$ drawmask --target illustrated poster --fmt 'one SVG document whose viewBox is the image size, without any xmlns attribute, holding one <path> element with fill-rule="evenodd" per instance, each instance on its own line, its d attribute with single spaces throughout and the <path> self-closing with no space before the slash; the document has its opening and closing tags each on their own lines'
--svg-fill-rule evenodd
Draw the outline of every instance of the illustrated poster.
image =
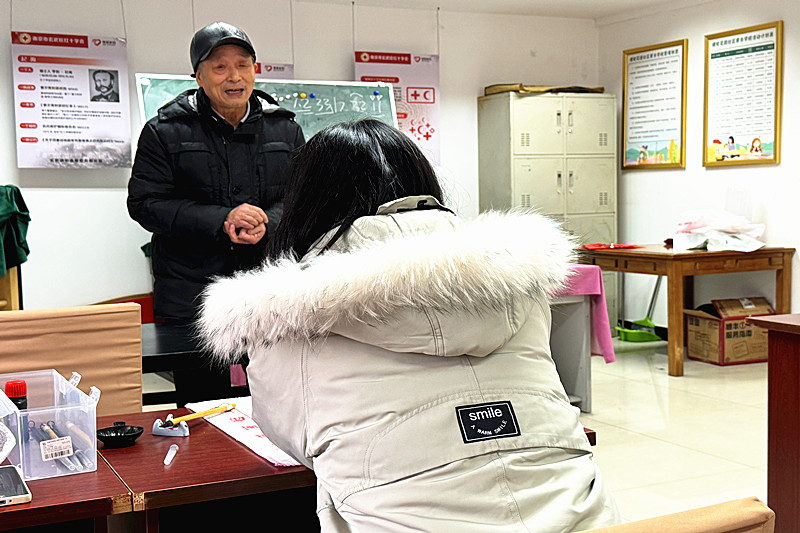
<svg viewBox="0 0 800 533">
<path fill-rule="evenodd" d="M 704 164 L 709 165 L 768 163 L 776 163 L 779 147 L 781 40 L 781 23 L 775 23 L 706 37 L 706 123 Z"/>
<path fill-rule="evenodd" d="M 415 141 L 432 165 L 440 165 L 440 129 L 439 55 L 415 55 L 407 53 L 355 51 L 355 71 L 356 81 L 369 82 L 384 82 L 393 84 L 399 129 Z"/>
<path fill-rule="evenodd" d="M 643 167 L 682 167 L 684 150 L 685 80 L 685 42 L 675 42 L 625 52 L 625 123 L 624 168 Z"/>
<path fill-rule="evenodd" d="M 126 42 L 124 38 L 12 31 L 12 55 L 18 168 L 122 168 L 131 166 L 131 147 Z"/>
</svg>

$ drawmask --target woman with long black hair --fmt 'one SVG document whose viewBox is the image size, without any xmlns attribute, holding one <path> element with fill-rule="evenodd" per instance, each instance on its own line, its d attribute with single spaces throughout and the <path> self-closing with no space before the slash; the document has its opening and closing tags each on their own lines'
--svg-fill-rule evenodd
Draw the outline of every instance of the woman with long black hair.
<svg viewBox="0 0 800 533">
<path fill-rule="evenodd" d="M 527 211 L 488 212 L 467 223 L 446 208 L 434 170 L 414 143 L 398 130 L 373 120 L 332 125 L 311 138 L 297 155 L 280 225 L 271 240 L 268 260 L 261 269 L 214 281 L 206 291 L 199 327 L 209 349 L 225 364 L 246 353 L 254 419 L 274 443 L 314 471 L 318 480 L 318 513 L 323 531 L 397 532 L 404 531 L 504 532 L 515 531 L 570 532 L 619 522 L 616 506 L 597 469 L 576 409 L 569 404 L 548 348 L 551 319 L 547 295 L 566 281 L 576 245 L 549 219 Z"/>
</svg>

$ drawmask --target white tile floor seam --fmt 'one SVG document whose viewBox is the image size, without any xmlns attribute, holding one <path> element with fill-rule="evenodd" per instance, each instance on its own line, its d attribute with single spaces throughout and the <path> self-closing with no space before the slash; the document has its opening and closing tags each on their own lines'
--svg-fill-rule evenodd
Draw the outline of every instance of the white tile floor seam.
<svg viewBox="0 0 800 533">
<path fill-rule="evenodd" d="M 620 343 L 615 339 L 616 363 L 605 364 L 600 357 L 592 357 L 592 413 L 581 415 L 581 422 L 597 431 L 597 444 L 593 449 L 595 460 L 616 497 L 624 519 L 636 520 L 754 495 L 766 502 L 767 404 L 766 363 L 727 366 L 723 367 L 686 359 L 684 377 L 670 377 L 667 373 L 666 343 Z M 146 374 L 142 380 L 145 393 L 173 389 L 170 382 L 154 374 Z M 176 408 L 174 404 L 144 407 L 147 411 Z"/>
<path fill-rule="evenodd" d="M 624 519 L 636 520 L 749 496 L 756 496 L 766 502 L 767 402 L 766 363 L 726 366 L 719 366 L 686 359 L 684 377 L 669 377 L 667 371 L 666 343 L 622 343 L 615 339 L 616 363 L 606 364 L 598 357 L 592 357 L 592 413 L 581 415 L 581 422 L 597 431 L 597 444 L 593 449 L 596 462 L 616 497 Z"/>
</svg>

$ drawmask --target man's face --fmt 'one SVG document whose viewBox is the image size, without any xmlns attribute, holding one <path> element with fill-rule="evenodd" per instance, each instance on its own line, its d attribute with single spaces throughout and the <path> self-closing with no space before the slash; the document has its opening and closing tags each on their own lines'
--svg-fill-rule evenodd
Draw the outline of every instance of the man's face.
<svg viewBox="0 0 800 533">
<path fill-rule="evenodd" d="M 215 49 L 209 57 L 199 65 L 196 74 L 197 83 L 204 91 L 211 101 L 212 107 L 222 114 L 226 110 L 246 108 L 247 102 L 253 90 L 255 77 L 255 67 L 252 56 L 244 49 L 236 45 L 224 45 Z"/>
<path fill-rule="evenodd" d="M 94 75 L 94 79 L 95 87 L 97 91 L 103 94 L 110 92 L 113 88 L 113 83 L 110 74 L 105 72 L 96 72 Z"/>
</svg>

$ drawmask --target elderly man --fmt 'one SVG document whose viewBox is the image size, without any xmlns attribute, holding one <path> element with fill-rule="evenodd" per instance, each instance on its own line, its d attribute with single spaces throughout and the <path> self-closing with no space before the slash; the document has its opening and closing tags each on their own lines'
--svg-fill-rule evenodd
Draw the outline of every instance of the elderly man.
<svg viewBox="0 0 800 533">
<path fill-rule="evenodd" d="M 115 74 L 107 70 L 98 70 L 93 72 L 92 76 L 95 84 L 95 89 L 98 93 L 91 98 L 91 101 L 100 102 L 119 102 L 119 93 L 114 90 Z"/>
<path fill-rule="evenodd" d="M 216 21 L 195 33 L 190 46 L 190 59 L 199 88 L 184 92 L 161 108 L 142 130 L 128 188 L 128 210 L 132 218 L 153 234 L 151 252 L 154 281 L 154 312 L 160 318 L 172 323 L 188 323 L 194 318 L 201 291 L 212 276 L 254 267 L 263 260 L 266 244 L 282 213 L 282 203 L 292 151 L 304 143 L 304 136 L 291 111 L 280 108 L 269 95 L 254 89 L 255 69 L 255 50 L 244 31 L 229 24 Z"/>
</svg>

